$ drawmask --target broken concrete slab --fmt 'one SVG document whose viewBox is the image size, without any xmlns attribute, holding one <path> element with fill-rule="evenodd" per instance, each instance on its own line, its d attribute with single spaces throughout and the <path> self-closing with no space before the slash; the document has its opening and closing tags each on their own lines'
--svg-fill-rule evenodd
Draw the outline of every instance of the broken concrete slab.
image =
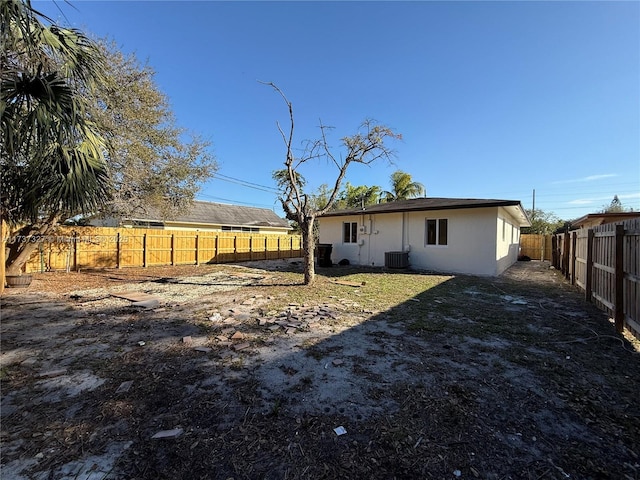
<svg viewBox="0 0 640 480">
<path fill-rule="evenodd" d="M 62 369 L 58 369 L 41 372 L 38 375 L 39 378 L 51 378 L 59 376 L 61 376 L 67 373 L 67 369 L 65 368 L 60 368 Z"/>
<path fill-rule="evenodd" d="M 183 434 L 184 430 L 181 428 L 175 428 L 175 429 L 160 431 L 155 434 L 150 438 L 154 439 L 173 439 L 177 438 Z"/>
<path fill-rule="evenodd" d="M 142 292 L 132 291 L 130 292 L 115 292 L 110 293 L 111 296 L 128 300 L 134 302 L 139 302 L 151 300 L 158 299 L 156 296 Z"/>
<path fill-rule="evenodd" d="M 117 394 L 124 393 L 128 392 L 131 388 L 134 382 L 132 380 L 128 381 L 122 382 L 118 388 L 115 393 Z"/>
<path fill-rule="evenodd" d="M 150 299 L 142 301 L 133 302 L 130 306 L 136 307 L 150 309 L 157 307 L 160 303 L 159 299 L 155 298 Z"/>
</svg>

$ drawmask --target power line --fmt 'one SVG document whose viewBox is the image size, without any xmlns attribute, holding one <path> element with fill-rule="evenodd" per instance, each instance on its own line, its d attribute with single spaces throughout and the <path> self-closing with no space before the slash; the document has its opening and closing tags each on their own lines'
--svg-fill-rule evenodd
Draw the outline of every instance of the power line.
<svg viewBox="0 0 640 480">
<path fill-rule="evenodd" d="M 209 199 L 221 201 L 228 202 L 232 204 L 241 204 L 251 206 L 261 207 L 266 207 L 273 210 L 275 208 L 274 205 L 261 204 L 257 203 L 239 201 L 225 198 L 218 197 L 206 194 L 199 194 L 196 196 Z"/>
<path fill-rule="evenodd" d="M 267 192 L 270 193 L 279 193 L 280 191 L 276 188 L 255 183 L 240 179 L 217 173 L 213 178 L 217 179 L 231 183 L 237 184 L 245 187 Z"/>
</svg>

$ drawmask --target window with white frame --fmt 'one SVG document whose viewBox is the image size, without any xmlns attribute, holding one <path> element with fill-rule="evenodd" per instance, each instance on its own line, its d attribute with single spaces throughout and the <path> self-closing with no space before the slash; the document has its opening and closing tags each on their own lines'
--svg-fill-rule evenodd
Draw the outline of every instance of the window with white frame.
<svg viewBox="0 0 640 480">
<path fill-rule="evenodd" d="M 358 226 L 357 222 L 343 222 L 343 243 L 357 243 Z"/>
<path fill-rule="evenodd" d="M 432 245 L 439 245 L 443 246 L 448 245 L 448 219 L 426 219 L 425 226 L 426 224 L 426 234 L 425 243 L 427 246 Z"/>
</svg>

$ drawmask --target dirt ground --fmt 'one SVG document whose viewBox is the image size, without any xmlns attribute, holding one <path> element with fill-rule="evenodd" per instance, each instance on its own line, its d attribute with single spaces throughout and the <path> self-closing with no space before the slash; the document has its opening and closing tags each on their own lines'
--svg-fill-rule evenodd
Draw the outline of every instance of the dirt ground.
<svg viewBox="0 0 640 480">
<path fill-rule="evenodd" d="M 347 268 L 320 269 L 317 286 L 302 287 L 298 263 L 277 261 L 228 266 L 177 267 L 38 274 L 28 289 L 8 289 L 2 297 L 1 352 L 1 479 L 9 479 L 496 479 L 640 479 L 640 356 L 636 343 L 615 333 L 612 323 L 544 262 L 519 262 L 498 279 Z M 117 296 L 127 292 L 143 292 L 157 299 L 142 307 Z"/>
</svg>

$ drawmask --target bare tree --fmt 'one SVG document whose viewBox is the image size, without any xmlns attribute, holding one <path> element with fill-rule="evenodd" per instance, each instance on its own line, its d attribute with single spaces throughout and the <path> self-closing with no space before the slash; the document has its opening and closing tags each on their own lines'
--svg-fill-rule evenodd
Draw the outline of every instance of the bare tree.
<svg viewBox="0 0 640 480">
<path fill-rule="evenodd" d="M 308 285 L 313 283 L 315 278 L 314 259 L 315 240 L 313 233 L 313 227 L 316 217 L 326 212 L 335 201 L 348 168 L 352 164 L 369 165 L 381 159 L 391 160 L 394 155 L 392 150 L 386 145 L 384 141 L 403 138 L 390 128 L 370 120 L 365 120 L 356 134 L 341 139 L 342 146 L 346 149 L 344 156 L 335 156 L 327 141 L 328 126 L 320 124 L 320 138 L 306 142 L 299 156 L 295 155 L 292 147 L 294 136 L 294 117 L 292 104 L 274 83 L 261 82 L 271 87 L 282 97 L 288 107 L 290 122 L 289 131 L 285 132 L 278 122 L 278 128 L 286 147 L 285 169 L 280 178 L 281 193 L 280 198 L 287 219 L 297 222 L 300 227 L 303 241 L 304 263 L 304 283 Z M 312 196 L 303 192 L 304 179 L 298 170 L 306 163 L 323 158 L 337 168 L 337 176 L 324 205 L 318 205 Z"/>
</svg>

